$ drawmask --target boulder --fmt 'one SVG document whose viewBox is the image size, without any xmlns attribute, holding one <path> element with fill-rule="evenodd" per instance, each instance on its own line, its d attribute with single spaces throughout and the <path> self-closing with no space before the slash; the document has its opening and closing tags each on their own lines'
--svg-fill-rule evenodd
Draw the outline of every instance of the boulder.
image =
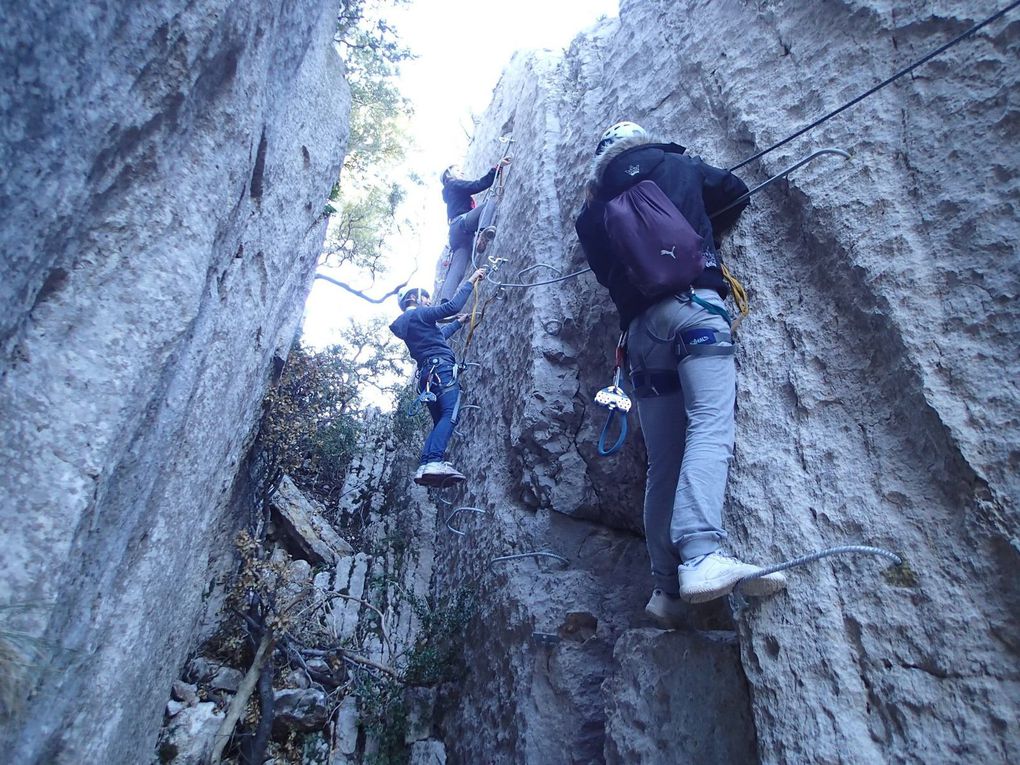
<svg viewBox="0 0 1020 765">
<path fill-rule="evenodd" d="M 314 0 L 233 2 L 226 0 L 172 0 L 149 3 L 37 1 L 4 3 L 0 69 L 4 74 L 0 236 L 0 449 L 5 495 L 0 507 L 0 602 L 47 603 L 24 614 L 18 630 L 58 647 L 52 672 L 38 673 L 22 713 L 0 731 L 4 761 L 66 765 L 147 761 L 163 722 L 167 692 L 208 612 L 207 588 L 233 561 L 232 539 L 245 518 L 231 504 L 249 478 L 238 471 L 257 429 L 275 359 L 291 348 L 321 250 L 326 223 L 322 205 L 338 176 L 348 132 L 349 89 L 333 42 L 337 10 Z"/>
<path fill-rule="evenodd" d="M 210 681 L 210 685 L 213 689 L 236 693 L 243 678 L 244 673 L 232 667 L 222 666 L 216 672 Z"/>
<path fill-rule="evenodd" d="M 285 689 L 274 693 L 275 704 L 274 728 L 279 734 L 285 730 L 308 731 L 320 730 L 326 723 L 328 718 L 327 696 L 319 689 L 308 688 L 306 689 Z"/>
<path fill-rule="evenodd" d="M 197 686 L 177 679 L 172 685 L 171 690 L 172 699 L 183 703 L 189 706 L 196 704 L 198 701 Z"/>
<path fill-rule="evenodd" d="M 212 749 L 215 736 L 224 718 L 224 713 L 220 712 L 212 702 L 203 702 L 180 710 L 164 730 L 157 749 L 157 755 L 160 761 L 169 765 L 203 765 Z"/>
<path fill-rule="evenodd" d="M 353 553 L 353 547 L 339 536 L 325 518 L 321 506 L 309 499 L 298 489 L 289 476 L 285 475 L 271 501 L 277 523 L 277 527 L 294 549 L 313 565 L 334 565 L 339 558 Z"/>
</svg>

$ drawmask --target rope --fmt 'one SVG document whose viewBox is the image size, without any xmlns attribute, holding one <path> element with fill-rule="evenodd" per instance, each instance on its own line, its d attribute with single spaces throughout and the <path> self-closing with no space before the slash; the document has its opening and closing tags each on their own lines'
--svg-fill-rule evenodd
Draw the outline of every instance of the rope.
<svg viewBox="0 0 1020 765">
<path fill-rule="evenodd" d="M 739 589 L 742 583 L 751 580 L 760 578 L 770 574 L 790 569 L 799 566 L 827 557 L 844 554 L 868 554 L 886 558 L 890 560 L 897 566 L 901 566 L 904 561 L 899 555 L 882 548 L 860 545 L 849 545 L 823 549 L 816 552 L 763 568 L 756 573 L 743 578 L 737 583 L 733 590 L 734 594 L 740 594 Z"/>
<path fill-rule="evenodd" d="M 499 282 L 486 277 L 486 280 L 499 287 L 512 287 L 525 288 L 546 285 L 561 282 L 592 271 L 592 268 L 585 268 L 557 278 L 529 283 L 519 283 Z"/>
<path fill-rule="evenodd" d="M 970 36 L 985 26 L 1000 18 L 1020 5 L 1020 0 L 1018 0 L 998 12 L 980 22 L 925 56 L 889 77 L 865 92 L 771 146 L 751 156 L 730 168 L 732 172 L 767 154 L 820 125 L 892 83 Z"/>
<path fill-rule="evenodd" d="M 478 323 L 477 314 L 478 310 L 479 298 L 478 281 L 472 283 L 473 302 L 470 317 L 469 327 L 463 351 L 462 357 L 466 357 L 466 354 L 469 347 Z"/>
<path fill-rule="evenodd" d="M 740 321 L 749 314 L 749 300 L 744 286 L 734 277 L 725 264 L 720 264 L 723 277 L 730 287 L 731 295 L 738 309 L 740 315 L 734 324 L 739 324 Z"/>
</svg>

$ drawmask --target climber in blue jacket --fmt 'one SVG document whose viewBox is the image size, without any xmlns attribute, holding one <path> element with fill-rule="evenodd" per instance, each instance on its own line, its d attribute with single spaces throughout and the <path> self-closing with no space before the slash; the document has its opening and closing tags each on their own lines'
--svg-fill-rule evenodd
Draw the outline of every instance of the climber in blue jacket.
<svg viewBox="0 0 1020 765">
<path fill-rule="evenodd" d="M 636 123 L 620 122 L 605 130 L 599 143 L 587 188 L 586 202 L 575 223 L 578 238 L 596 278 L 607 289 L 619 313 L 621 329 L 627 332 L 627 353 L 648 460 L 643 521 L 655 588 L 645 611 L 667 626 L 680 626 L 684 610 L 679 601 L 701 602 L 727 595 L 740 580 L 761 570 L 721 552 L 727 536 L 721 523 L 728 469 L 734 445 L 735 367 L 730 323 L 723 302 L 729 291 L 718 254 L 717 235 L 734 224 L 747 201 L 711 219 L 714 212 L 723 211 L 747 192 L 746 184 L 730 172 L 687 155 L 682 145 L 658 142 Z M 686 292 L 650 298 L 637 287 L 621 264 L 606 231 L 606 203 L 644 180 L 652 180 L 700 237 L 705 267 Z M 749 580 L 740 589 L 747 595 L 766 595 L 786 586 L 782 573 Z"/>
<path fill-rule="evenodd" d="M 447 340 L 462 327 L 467 315 L 461 313 L 474 285 L 485 277 L 485 268 L 479 268 L 461 285 L 451 300 L 432 306 L 429 293 L 421 288 L 408 288 L 399 293 L 398 299 L 402 314 L 388 326 L 393 334 L 403 340 L 417 365 L 416 379 L 418 392 L 428 408 L 435 426 L 426 439 L 414 481 L 420 485 L 443 485 L 466 480 L 465 476 L 443 459 L 457 420 L 460 397 L 456 358 Z M 438 322 L 455 316 L 455 320 L 439 327 Z"/>
<path fill-rule="evenodd" d="M 496 230 L 492 223 L 495 213 L 495 206 L 490 200 L 476 206 L 473 195 L 490 188 L 494 181 L 498 168 L 511 162 L 509 157 L 504 157 L 482 177 L 473 181 L 462 179 L 460 168 L 454 164 L 444 170 L 440 178 L 443 186 L 442 196 L 447 208 L 449 235 L 450 265 L 445 279 L 439 291 L 439 302 L 451 299 L 453 291 L 465 274 L 471 257 L 472 241 L 477 231 L 481 230 L 477 246 L 477 253 L 483 253 L 495 235 Z"/>
</svg>

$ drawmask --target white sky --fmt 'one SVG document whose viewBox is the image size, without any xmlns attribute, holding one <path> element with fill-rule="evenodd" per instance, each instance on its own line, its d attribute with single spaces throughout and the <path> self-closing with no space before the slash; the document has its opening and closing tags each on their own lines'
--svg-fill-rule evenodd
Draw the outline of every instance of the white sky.
<svg viewBox="0 0 1020 765">
<path fill-rule="evenodd" d="M 484 113 L 501 73 L 515 51 L 525 49 L 563 49 L 582 31 L 601 17 L 618 15 L 618 0 L 413 0 L 410 5 L 388 14 L 401 39 L 418 57 L 402 64 L 399 85 L 414 107 L 411 131 L 416 144 L 409 153 L 407 166 L 425 180 L 424 188 L 411 190 L 401 212 L 416 221 L 416 237 L 404 237 L 394 243 L 389 273 L 379 277 L 374 288 L 356 281 L 356 275 L 344 272 L 335 275 L 374 296 L 386 292 L 414 271 L 411 283 L 431 288 L 437 262 L 447 237 L 446 213 L 437 176 L 446 166 L 460 162 L 467 148 L 467 132 L 472 126 L 471 115 Z M 393 318 L 397 311 L 395 297 L 378 306 L 370 304 L 323 280 L 316 280 L 307 302 L 302 341 L 318 349 L 336 341 L 354 316 L 360 320 L 379 315 Z"/>
</svg>

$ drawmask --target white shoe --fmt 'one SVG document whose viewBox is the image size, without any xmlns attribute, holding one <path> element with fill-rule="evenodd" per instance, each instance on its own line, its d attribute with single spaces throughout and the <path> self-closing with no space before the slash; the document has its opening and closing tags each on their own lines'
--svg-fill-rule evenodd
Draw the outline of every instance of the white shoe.
<svg viewBox="0 0 1020 765">
<path fill-rule="evenodd" d="M 653 590 L 652 595 L 645 608 L 645 612 L 655 620 L 658 625 L 664 629 L 678 629 L 688 627 L 687 612 L 686 606 L 679 595 L 671 596 L 659 588 Z"/>
<path fill-rule="evenodd" d="M 422 475 L 417 481 L 420 485 L 435 486 L 440 486 L 452 483 L 466 480 L 466 476 L 461 473 L 448 462 L 430 462 L 423 466 Z"/>
<path fill-rule="evenodd" d="M 678 567 L 680 590 L 681 597 L 692 603 L 704 602 L 727 595 L 741 579 L 761 571 L 759 567 L 744 563 L 736 558 L 717 552 L 713 552 L 690 561 Z M 772 594 L 786 586 L 786 577 L 781 572 L 746 581 L 740 588 L 742 594 L 750 596 L 763 596 Z"/>
<path fill-rule="evenodd" d="M 421 479 L 423 475 L 425 469 L 425 465 L 420 465 L 415 474 L 413 479 L 415 483 L 421 485 Z"/>
</svg>

